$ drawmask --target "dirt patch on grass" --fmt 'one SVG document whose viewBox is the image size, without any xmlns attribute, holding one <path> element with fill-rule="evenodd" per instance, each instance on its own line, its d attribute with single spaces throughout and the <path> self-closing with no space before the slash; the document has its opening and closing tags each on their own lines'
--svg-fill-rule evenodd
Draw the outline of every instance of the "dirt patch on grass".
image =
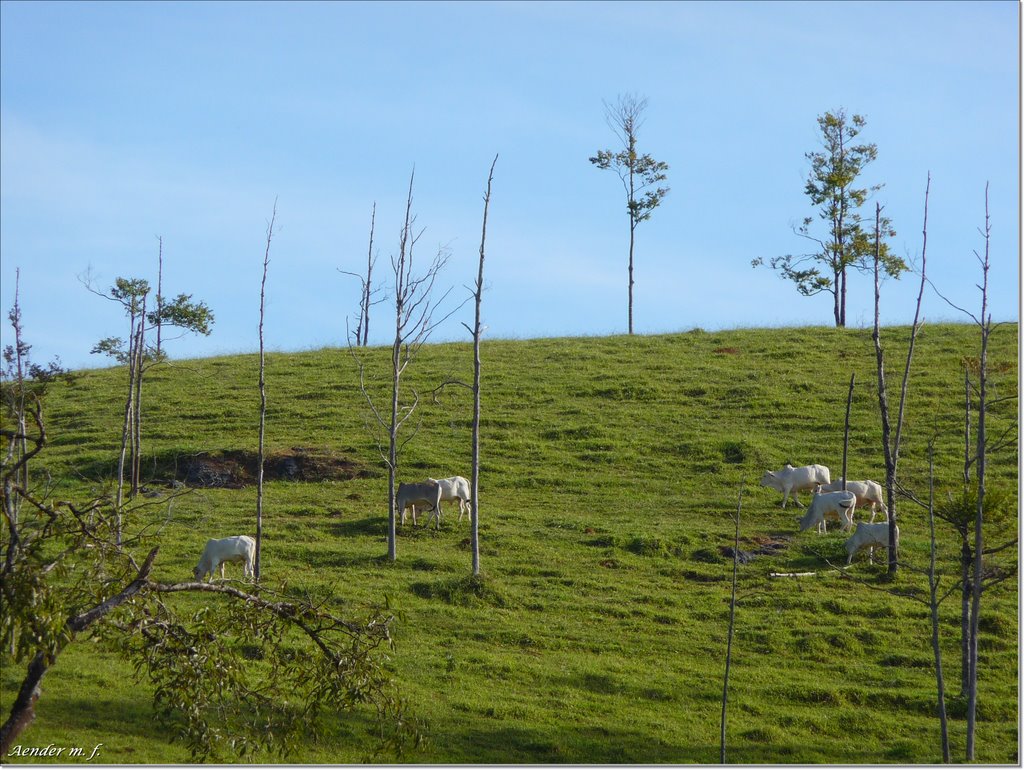
<svg viewBox="0 0 1024 770">
<path fill-rule="evenodd" d="M 749 538 L 741 538 L 741 547 L 738 552 L 738 562 L 745 564 L 758 556 L 775 556 L 789 546 L 791 538 L 787 536 L 776 536 L 759 535 Z M 721 546 L 718 551 L 727 558 L 732 559 L 734 554 L 733 546 Z"/>
<path fill-rule="evenodd" d="M 221 452 L 179 456 L 160 464 L 165 474 L 178 483 L 192 487 L 213 488 L 243 488 L 257 482 L 258 458 L 256 453 L 243 450 L 228 450 Z M 356 461 L 325 449 L 296 447 L 289 450 L 267 454 L 264 459 L 264 481 L 281 480 L 306 482 L 341 481 L 367 477 L 373 474 Z"/>
</svg>

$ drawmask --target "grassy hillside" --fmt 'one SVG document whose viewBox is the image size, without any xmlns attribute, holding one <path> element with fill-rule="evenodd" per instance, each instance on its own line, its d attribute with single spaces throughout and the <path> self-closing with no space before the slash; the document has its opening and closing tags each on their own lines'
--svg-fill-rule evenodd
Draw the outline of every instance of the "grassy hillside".
<svg viewBox="0 0 1024 770">
<path fill-rule="evenodd" d="M 842 534 L 797 533 L 795 510 L 779 508 L 780 494 L 757 485 L 763 472 L 785 464 L 823 463 L 840 476 L 843 420 L 850 373 L 856 372 L 848 475 L 884 480 L 872 344 L 869 331 L 816 328 L 701 332 L 656 336 L 484 342 L 481 491 L 482 590 L 469 585 L 468 525 L 448 506 L 442 530 L 402 528 L 396 565 L 386 564 L 386 480 L 348 351 L 329 350 L 268 356 L 268 451 L 283 454 L 302 448 L 340 471 L 325 481 L 272 481 L 265 492 L 264 579 L 338 594 L 354 607 L 388 598 L 401 611 L 394 673 L 429 739 L 409 760 L 424 763 L 708 763 L 718 761 L 719 718 L 732 562 L 725 555 L 741 488 L 743 549 L 774 542 L 777 550 L 741 566 L 728 725 L 729 761 L 747 763 L 933 763 L 941 759 L 927 608 L 827 572 L 820 556 L 841 557 Z M 185 763 L 189 754 L 155 723 L 146 684 L 133 681 L 129 666 L 87 644 L 72 649 L 47 676 L 36 722 L 18 741 L 26 746 L 103 744 L 101 760 L 110 763 Z M 255 355 L 172 362 L 150 374 L 144 395 L 146 468 L 157 479 L 186 466 L 197 453 L 255 452 L 259 401 Z M 901 476 L 923 496 L 927 491 L 927 441 L 935 435 L 938 494 L 958 491 L 963 460 L 963 366 L 979 354 L 972 326 L 926 326 L 919 339 L 906 422 Z M 54 386 L 46 404 L 52 445 L 45 461 L 63 497 L 89 494 L 107 483 L 114 469 L 124 371 L 84 371 L 73 384 Z M 426 393 L 448 376 L 471 380 L 470 344 L 427 346 L 407 377 L 421 395 L 421 427 L 402 458 L 401 480 L 470 473 L 471 397 L 464 388 L 449 388 L 434 401 Z M 996 763 L 1018 762 L 1018 629 L 1016 580 L 985 594 L 982 618 L 978 760 Z M 254 532 L 254 488 L 202 489 L 175 501 L 153 577 L 168 581 L 188 579 L 206 538 Z M 285 759 L 293 763 L 359 762 L 372 745 L 367 718 L 338 723 L 336 735 Z M 989 483 L 1010 495 L 1010 511 L 989 525 L 990 543 L 1016 536 L 1017 455 L 1014 448 L 991 458 Z M 990 360 L 994 396 L 1017 395 L 1017 326 L 1009 324 L 993 335 Z M 901 504 L 902 558 L 924 567 L 928 552 L 927 521 L 920 508 Z M 955 596 L 942 606 L 944 665 L 951 696 L 959 685 L 959 604 Z M 899 382 L 908 329 L 888 329 L 884 335 L 891 384 Z M 386 389 L 389 350 L 365 352 L 372 388 Z M 956 572 L 957 542 L 944 526 L 939 549 L 947 586 Z M 992 407 L 992 434 L 1014 425 L 1018 403 L 1008 399 Z M 850 571 L 878 588 L 885 568 L 861 556 Z M 22 669 L 4 665 L 0 706 L 8 710 Z M 962 757 L 966 722 L 956 717 L 951 726 L 954 756 Z M 895 587 L 921 590 L 923 577 L 903 568 Z M 769 580 L 769 571 L 820 571 L 814 578 Z"/>
</svg>

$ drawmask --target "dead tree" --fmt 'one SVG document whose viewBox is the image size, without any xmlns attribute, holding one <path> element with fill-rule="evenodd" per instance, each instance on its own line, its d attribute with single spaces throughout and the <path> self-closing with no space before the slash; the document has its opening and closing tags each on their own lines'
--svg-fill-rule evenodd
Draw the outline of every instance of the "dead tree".
<svg viewBox="0 0 1024 770">
<path fill-rule="evenodd" d="M 481 368 L 480 345 L 482 331 L 481 314 L 487 220 L 494 169 L 498 156 L 496 155 L 490 169 L 484 201 L 483 219 L 478 274 L 473 295 L 475 300 L 475 320 L 474 327 L 471 331 L 474 342 L 474 378 L 473 387 L 474 409 L 472 430 L 471 493 L 471 534 L 472 570 L 474 575 L 480 575 L 479 530 L 479 475 L 481 392 Z"/>
<path fill-rule="evenodd" d="M 1013 443 L 1016 439 L 989 441 L 986 433 L 989 402 L 988 383 L 988 345 L 994 326 L 988 308 L 988 288 L 991 263 L 990 252 L 991 231 L 988 198 L 988 184 L 985 190 L 985 225 L 981 232 L 984 242 L 984 254 L 975 253 L 982 275 L 982 282 L 977 286 L 981 295 L 981 314 L 977 315 L 953 303 L 932 284 L 937 295 L 949 305 L 972 319 L 980 333 L 980 356 L 978 361 L 977 410 L 975 453 L 971 456 L 970 418 L 972 389 L 969 372 L 965 372 L 965 459 L 963 469 L 964 491 L 959 500 L 953 500 L 936 514 L 953 524 L 961 538 L 961 573 L 958 587 L 961 592 L 962 614 L 961 648 L 963 660 L 962 693 L 967 699 L 966 761 L 973 761 L 975 756 L 978 673 L 978 628 L 982 594 L 986 588 L 1016 575 L 1015 567 L 1002 574 L 985 575 L 983 557 L 1017 545 L 1017 538 L 993 548 L 985 548 L 983 525 L 999 504 L 986 491 L 987 456 L 991 452 Z M 970 467 L 975 466 L 975 487 L 970 486 Z"/>
<path fill-rule="evenodd" d="M 880 269 L 883 265 L 881 206 L 876 203 L 874 274 L 874 317 L 873 338 L 876 355 L 879 407 L 882 425 L 883 451 L 886 469 L 886 501 L 889 513 L 889 552 L 888 573 L 891 579 L 898 570 L 898 556 L 896 542 L 897 509 L 896 504 L 897 473 L 908 388 L 916 338 L 921 325 L 920 312 L 926 280 L 927 216 L 930 184 L 929 173 L 925 194 L 923 240 L 920 271 L 921 279 L 902 380 L 895 430 L 891 424 L 880 330 Z"/>
<path fill-rule="evenodd" d="M 361 281 L 360 306 L 355 335 L 357 347 L 366 347 L 368 343 L 368 336 L 370 309 L 373 305 L 380 304 L 385 298 L 374 300 L 374 296 L 379 293 L 380 289 L 372 289 L 372 273 L 376 263 L 377 255 L 374 250 L 375 216 L 376 205 L 374 201 L 371 213 L 371 220 L 365 279 L 362 275 L 349 271 L 339 270 L 339 272 L 356 277 Z"/>
<path fill-rule="evenodd" d="M 988 282 L 990 267 L 990 236 L 991 232 L 988 201 L 988 186 L 986 183 L 985 200 L 984 255 L 979 257 L 982 273 L 981 296 L 981 314 L 976 320 L 980 330 L 980 351 L 978 385 L 977 451 L 976 458 L 977 502 L 974 524 L 974 558 L 971 588 L 968 695 L 966 758 L 968 762 L 974 761 L 977 705 L 978 665 L 978 633 L 983 581 L 983 554 L 984 548 L 983 529 L 986 483 L 987 448 L 986 425 L 988 374 L 987 361 L 989 340 L 992 329 L 992 319 L 988 309 Z"/>
<path fill-rule="evenodd" d="M 408 367 L 415 359 L 432 332 L 452 314 L 453 310 L 438 320 L 435 316 L 451 289 L 436 300 L 433 296 L 434 286 L 450 255 L 446 248 L 440 248 L 426 270 L 421 273 L 414 272 L 414 249 L 423 231 L 414 232 L 415 218 L 412 213 L 414 170 L 410 178 L 404 222 L 400 232 L 398 252 L 391 257 L 394 282 L 395 334 L 391 349 L 391 382 L 390 403 L 387 410 L 378 408 L 366 385 L 364 365 L 349 337 L 349 349 L 357 363 L 360 387 L 375 420 L 378 449 L 388 470 L 388 559 L 397 560 L 397 534 L 395 500 L 398 463 L 402 449 L 415 434 L 415 430 L 400 440 L 402 429 L 419 407 L 419 394 L 411 388 L 411 400 L 403 401 L 402 378 Z M 384 444 L 385 434 L 387 443 L 386 451 Z"/>
<path fill-rule="evenodd" d="M 266 243 L 261 284 L 259 323 L 259 372 L 260 412 L 258 438 L 257 479 L 256 520 L 256 543 L 254 563 L 254 575 L 256 582 L 260 582 L 263 526 L 263 497 L 265 429 L 267 400 L 266 395 L 264 331 L 265 301 L 265 291 L 270 249 L 276 217 L 276 198 L 271 217 L 267 228 Z"/>
</svg>

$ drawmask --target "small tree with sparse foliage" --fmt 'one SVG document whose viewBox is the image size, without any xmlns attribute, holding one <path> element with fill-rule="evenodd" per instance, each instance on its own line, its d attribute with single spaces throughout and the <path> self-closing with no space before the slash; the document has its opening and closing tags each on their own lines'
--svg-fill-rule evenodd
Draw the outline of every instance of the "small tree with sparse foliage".
<svg viewBox="0 0 1024 770">
<path fill-rule="evenodd" d="M 640 155 L 637 149 L 638 133 L 643 121 L 642 115 L 647 106 L 647 99 L 631 94 L 620 96 L 616 105 L 605 104 L 606 121 L 623 143 L 623 148 L 619 150 L 599 150 L 595 156 L 589 158 L 590 162 L 602 170 L 615 170 L 625 188 L 630 228 L 629 235 L 628 270 L 628 333 L 634 334 L 633 311 L 634 261 L 635 232 L 640 223 L 649 219 L 670 189 L 660 184 L 667 179 L 668 164 L 654 159 L 648 154 Z"/>
<path fill-rule="evenodd" d="M 835 327 L 845 327 L 849 267 L 866 272 L 872 269 L 875 241 L 863 225 L 860 208 L 882 185 L 856 187 L 857 181 L 865 166 L 877 158 L 877 146 L 873 144 L 852 144 L 867 123 L 861 115 L 849 116 L 840 108 L 817 118 L 824 150 L 806 153 L 811 169 L 804 190 L 824 225 L 824 233 L 818 234 L 811 230 L 815 217 L 806 217 L 795 232 L 816 245 L 815 251 L 800 255 L 790 254 L 769 259 L 770 266 L 793 283 L 802 296 L 813 296 L 824 292 L 832 295 Z M 883 272 L 897 278 L 907 265 L 884 245 L 878 255 Z M 879 221 L 882 237 L 892 238 L 896 234 L 889 219 Z M 752 261 L 754 267 L 764 264 L 764 257 Z"/>
</svg>

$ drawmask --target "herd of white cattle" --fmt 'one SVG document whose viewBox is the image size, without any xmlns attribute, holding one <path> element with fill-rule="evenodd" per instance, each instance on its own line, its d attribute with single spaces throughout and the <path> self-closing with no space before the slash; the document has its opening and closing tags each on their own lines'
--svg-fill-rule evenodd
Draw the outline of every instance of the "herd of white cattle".
<svg viewBox="0 0 1024 770">
<path fill-rule="evenodd" d="M 889 530 L 888 511 L 883 499 L 881 485 L 874 481 L 847 481 L 844 488 L 843 478 L 831 481 L 829 468 L 820 464 L 797 467 L 787 464 L 780 471 L 766 471 L 760 483 L 783 493 L 782 507 L 785 508 L 790 495 L 795 503 L 802 507 L 797 497 L 799 491 L 812 491 L 812 499 L 803 516 L 798 519 L 801 533 L 815 526 L 819 533 L 827 532 L 826 517 L 833 517 L 839 519 L 843 532 L 853 528 L 853 514 L 857 507 L 870 507 L 871 522 L 858 522 L 854 533 L 844 543 L 848 555 L 846 565 L 850 565 L 855 554 L 865 548 L 869 548 L 869 560 L 873 563 L 874 547 L 889 548 Z M 886 516 L 887 522 L 873 523 L 879 509 Z M 897 547 L 899 539 L 899 527 L 892 523 Z"/>
<path fill-rule="evenodd" d="M 759 483 L 783 493 L 782 507 L 785 508 L 791 495 L 795 504 L 803 508 L 797 497 L 798 492 L 812 491 L 812 499 L 803 516 L 798 519 L 800 532 L 815 527 L 818 532 L 827 532 L 826 517 L 838 518 L 844 532 L 853 528 L 853 514 L 858 507 L 871 509 L 871 521 L 857 523 L 855 532 L 845 541 L 848 566 L 858 551 L 868 547 L 871 563 L 875 547 L 889 548 L 889 532 L 888 511 L 883 499 L 881 485 L 873 481 L 847 481 L 844 490 L 842 478 L 832 482 L 828 468 L 822 464 L 797 467 L 787 464 L 781 470 L 766 472 Z M 399 484 L 395 498 L 396 511 L 400 513 L 402 526 L 406 521 L 406 511 L 411 509 L 413 526 L 417 526 L 417 505 L 422 510 L 429 509 L 436 528 L 440 527 L 443 501 L 457 501 L 459 506 L 459 523 L 468 512 L 471 501 L 470 483 L 463 476 L 441 479 L 429 478 L 422 482 Z M 213 578 L 218 567 L 223 580 L 225 563 L 243 563 L 245 579 L 250 579 L 254 573 L 255 539 L 245 535 L 224 538 L 208 540 L 193 574 L 196 581 Z M 879 509 L 886 516 L 887 522 L 873 523 Z M 893 524 L 898 546 L 899 528 Z"/>
</svg>

